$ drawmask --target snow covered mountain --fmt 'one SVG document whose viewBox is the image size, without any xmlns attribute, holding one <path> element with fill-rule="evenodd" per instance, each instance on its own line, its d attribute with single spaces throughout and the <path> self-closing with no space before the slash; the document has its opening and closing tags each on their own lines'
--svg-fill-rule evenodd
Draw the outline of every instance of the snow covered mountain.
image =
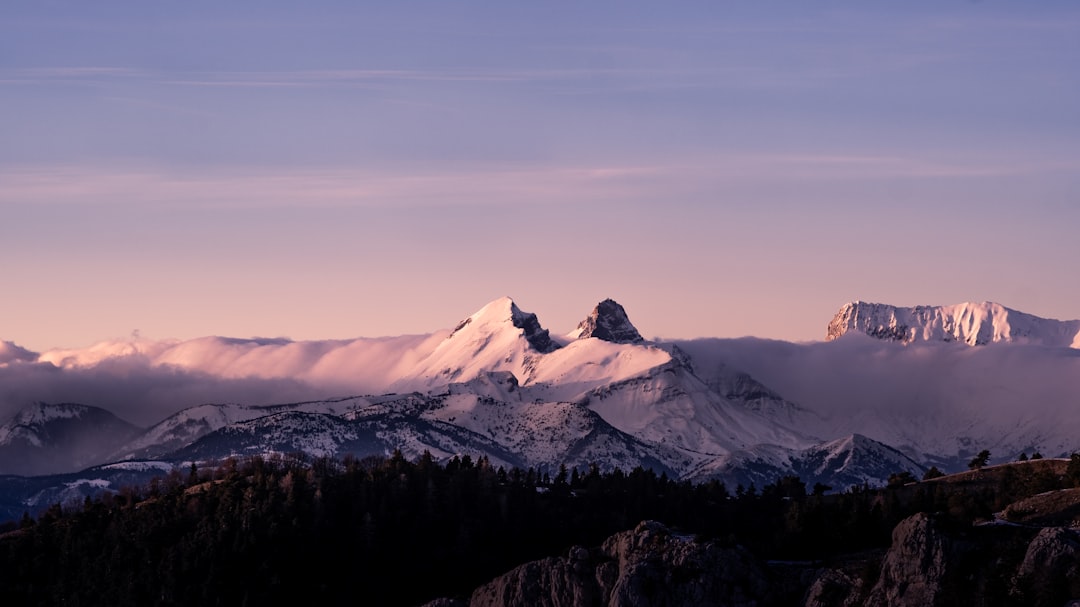
<svg viewBox="0 0 1080 607">
<path fill-rule="evenodd" d="M 1002 342 L 1059 347 L 1080 348 L 1080 320 L 1064 321 L 1042 318 L 1016 311 L 992 302 L 958 304 L 949 306 L 918 306 L 909 308 L 857 301 L 843 305 L 827 327 L 826 340 L 832 340 L 854 330 L 876 338 L 907 343 L 919 341 L 961 342 L 971 346 Z"/>
<path fill-rule="evenodd" d="M 130 439 L 138 432 L 138 428 L 118 418 L 110 412 L 100 408 L 77 404 L 54 404 L 36 403 L 24 409 L 0 427 L 0 474 L 45 474 L 75 470 L 99 463 L 114 446 Z"/>
<path fill-rule="evenodd" d="M 730 401 L 695 375 L 690 359 L 674 345 L 645 342 L 622 307 L 611 299 L 600 302 L 572 335 L 554 340 L 535 315 L 523 311 L 509 298 L 499 298 L 462 321 L 452 330 L 425 336 L 339 342 L 301 342 L 207 338 L 187 342 L 152 344 L 137 342 L 120 349 L 120 356 L 137 356 L 158 366 L 205 370 L 215 365 L 229 374 L 258 367 L 263 376 L 281 373 L 287 360 L 308 379 L 343 349 L 363 362 L 376 361 L 364 382 L 387 394 L 266 406 L 209 404 L 191 407 L 172 415 L 110 450 L 112 460 L 161 459 L 171 461 L 298 449 L 314 456 L 391 452 L 394 448 L 414 457 L 427 450 L 442 460 L 471 450 L 487 455 L 492 462 L 543 469 L 597 464 L 604 468 L 645 466 L 680 476 L 718 456 L 765 442 L 804 447 L 817 441 L 753 407 Z M 50 363 L 75 368 L 108 359 L 103 345 L 86 352 L 51 352 Z"/>
<path fill-rule="evenodd" d="M 493 372 L 510 372 L 529 399 L 546 401 L 575 401 L 592 389 L 640 375 L 671 361 L 671 355 L 667 350 L 652 344 L 622 344 L 595 338 L 580 338 L 559 346 L 540 325 L 535 315 L 522 312 L 510 298 L 499 298 L 464 320 L 426 355 L 420 357 L 409 371 L 388 386 L 389 392 L 441 392 L 450 384 L 467 382 Z"/>
<path fill-rule="evenodd" d="M 312 457 L 401 453 L 412 460 L 426 451 L 443 462 L 456 455 L 486 456 L 493 465 L 555 470 L 558 466 L 616 468 L 648 467 L 678 478 L 762 485 L 788 474 L 840 488 L 862 483 L 881 484 L 894 472 L 918 474 L 929 465 L 955 469 L 984 447 L 998 460 L 1038 449 L 1050 457 L 1080 449 L 1080 417 L 1074 413 L 1080 394 L 1080 349 L 1073 349 L 1080 323 L 1044 320 L 992 304 L 966 304 L 944 308 L 901 308 L 859 302 L 845 306 L 829 326 L 830 343 L 804 344 L 751 339 L 654 342 L 643 339 L 621 304 L 602 300 L 573 332 L 554 334 L 509 298 L 499 298 L 450 328 L 426 335 L 314 342 L 210 337 L 182 342 L 117 341 L 83 350 L 53 351 L 39 355 L 0 341 L 2 378 L 41 368 L 50 381 L 70 375 L 127 381 L 136 372 L 166 379 L 170 388 L 192 378 L 223 377 L 234 387 L 306 385 L 358 396 L 271 404 L 202 404 L 176 410 L 143 431 L 109 416 L 104 410 L 78 405 L 34 405 L 0 428 L 0 473 L 37 474 L 117 462 L 122 466 L 181 466 L 233 456 L 300 452 Z M 118 469 L 61 479 L 69 489 L 34 486 L 38 496 L 106 487 Z M 996 342 L 1040 347 L 959 348 L 947 342 L 978 344 Z"/>
</svg>

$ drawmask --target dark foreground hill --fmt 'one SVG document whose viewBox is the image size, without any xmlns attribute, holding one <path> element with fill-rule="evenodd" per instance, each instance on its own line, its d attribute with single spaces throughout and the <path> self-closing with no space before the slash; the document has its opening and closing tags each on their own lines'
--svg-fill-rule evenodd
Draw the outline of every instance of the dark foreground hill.
<svg viewBox="0 0 1080 607">
<path fill-rule="evenodd" d="M 391 458 L 304 461 L 298 458 L 227 460 L 215 469 L 174 471 L 148 486 L 86 499 L 80 507 L 53 506 L 40 517 L 6 525 L 0 535 L 0 603 L 7 605 L 242 605 L 327 604 L 418 605 L 444 596 L 443 604 L 744 605 L 1062 605 L 1080 592 L 1080 538 L 1070 529 L 1079 499 L 1072 487 L 1080 485 L 1080 459 L 1004 466 L 881 490 L 857 489 L 834 495 L 812 492 L 796 477 L 730 495 L 721 483 L 689 484 L 640 468 L 628 472 L 560 471 L 553 477 L 534 470 L 495 468 L 485 459 L 456 458 L 443 467 L 427 456 L 411 462 L 396 454 Z"/>
</svg>

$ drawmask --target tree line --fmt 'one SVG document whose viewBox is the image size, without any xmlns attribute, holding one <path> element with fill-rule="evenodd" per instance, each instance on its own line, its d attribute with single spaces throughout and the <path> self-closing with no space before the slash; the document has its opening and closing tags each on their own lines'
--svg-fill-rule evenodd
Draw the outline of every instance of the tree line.
<svg viewBox="0 0 1080 607">
<path fill-rule="evenodd" d="M 0 604 L 136 605 L 271 605 L 287 603 L 413 605 L 441 596 L 459 596 L 522 562 L 565 553 L 571 545 L 596 546 L 607 536 L 649 519 L 723 543 L 744 545 L 764 559 L 826 560 L 850 552 L 887 546 L 895 523 L 917 511 L 939 512 L 961 523 L 986 515 L 1027 491 L 1080 482 L 1080 457 L 1076 457 L 1076 475 L 1042 479 L 1037 487 L 1015 476 L 1005 484 L 964 488 L 938 483 L 918 483 L 889 490 L 854 487 L 840 494 L 826 494 L 823 486 L 809 490 L 798 477 L 785 477 L 769 485 L 730 492 L 718 481 L 694 484 L 641 468 L 603 472 L 595 465 L 585 470 L 560 468 L 554 477 L 533 470 L 494 468 L 486 458 L 456 457 L 441 465 L 428 453 L 411 462 L 396 451 L 392 456 L 313 460 L 297 456 L 224 460 L 217 466 L 175 471 L 149 485 L 106 494 L 73 507 L 56 504 L 42 515 L 0 527 Z"/>
</svg>

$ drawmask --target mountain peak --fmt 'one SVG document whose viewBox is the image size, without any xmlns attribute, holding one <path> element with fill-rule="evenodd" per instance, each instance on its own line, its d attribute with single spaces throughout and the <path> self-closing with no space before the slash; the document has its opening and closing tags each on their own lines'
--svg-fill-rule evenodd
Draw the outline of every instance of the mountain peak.
<svg viewBox="0 0 1080 607">
<path fill-rule="evenodd" d="M 575 331 L 570 334 L 570 338 L 583 339 L 591 337 L 614 343 L 636 343 L 644 341 L 641 335 L 630 321 L 623 307 L 612 299 L 605 299 L 596 306 L 587 318 L 580 323 Z"/>
<path fill-rule="evenodd" d="M 480 327 L 482 326 L 495 327 L 509 323 L 512 326 L 522 331 L 523 335 L 532 348 L 542 353 L 548 353 L 559 348 L 558 344 L 550 339 L 549 332 L 541 326 L 536 314 L 522 311 L 510 297 L 503 296 L 487 304 L 478 311 L 461 322 L 451 333 L 451 337 L 460 332 L 468 326 Z"/>
<path fill-rule="evenodd" d="M 1064 321 L 1042 318 L 1014 310 L 993 302 L 969 302 L 946 306 L 927 306 L 901 307 L 884 304 L 856 301 L 844 304 L 829 324 L 825 341 L 830 341 L 852 331 L 864 333 L 875 338 L 907 344 L 917 341 L 944 342 L 959 341 L 972 346 L 1003 342 L 1062 347 L 1080 347 L 1080 320 Z"/>
</svg>

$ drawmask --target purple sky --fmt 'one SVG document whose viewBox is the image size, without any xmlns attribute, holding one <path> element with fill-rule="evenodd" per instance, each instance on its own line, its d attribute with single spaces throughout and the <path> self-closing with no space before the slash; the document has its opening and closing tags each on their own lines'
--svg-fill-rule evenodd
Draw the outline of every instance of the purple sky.
<svg viewBox="0 0 1080 607">
<path fill-rule="evenodd" d="M 498 296 L 509 295 L 555 333 L 569 331 L 604 297 L 617 298 L 646 337 L 755 336 L 795 340 L 821 339 L 832 313 L 853 298 L 905 305 L 993 300 L 1043 317 L 1079 319 L 1080 214 L 1080 4 L 1073 2 L 822 2 L 759 3 L 551 2 L 3 2 L 0 7 L 0 338 L 37 350 L 119 337 L 282 336 L 303 339 L 423 333 L 450 326 Z"/>
</svg>

